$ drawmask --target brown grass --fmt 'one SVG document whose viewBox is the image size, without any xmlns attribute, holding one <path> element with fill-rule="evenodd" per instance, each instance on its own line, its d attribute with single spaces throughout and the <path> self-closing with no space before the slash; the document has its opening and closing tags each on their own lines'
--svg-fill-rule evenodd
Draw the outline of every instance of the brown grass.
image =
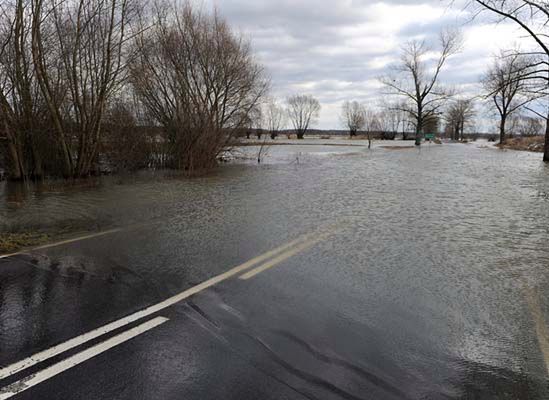
<svg viewBox="0 0 549 400">
<path fill-rule="evenodd" d="M 46 234 L 40 233 L 0 233 L 0 254 L 9 253 L 17 251 L 23 248 L 28 247 L 34 246 L 48 242 L 50 240 L 50 236 Z"/>
<path fill-rule="evenodd" d="M 535 136 L 531 137 L 520 137 L 510 138 L 506 140 L 504 144 L 499 144 L 495 146 L 503 149 L 507 149 L 523 151 L 542 152 L 544 151 L 544 144 L 545 138 L 542 136 Z"/>
</svg>

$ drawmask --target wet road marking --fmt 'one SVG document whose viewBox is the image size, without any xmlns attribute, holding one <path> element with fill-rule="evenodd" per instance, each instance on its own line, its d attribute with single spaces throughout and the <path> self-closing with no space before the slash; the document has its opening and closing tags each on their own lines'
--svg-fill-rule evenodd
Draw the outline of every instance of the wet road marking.
<svg viewBox="0 0 549 400">
<path fill-rule="evenodd" d="M 131 329 L 109 339 L 70 357 L 38 372 L 22 379 L 4 388 L 0 389 L 0 400 L 8 399 L 59 374 L 84 362 L 106 351 L 127 341 L 152 329 L 168 321 L 168 319 L 163 317 L 158 317 L 151 320 Z"/>
<path fill-rule="evenodd" d="M 536 290 L 532 289 L 529 289 L 525 296 L 532 316 L 534 321 L 538 344 L 542 353 L 547 373 L 549 374 L 549 331 L 540 306 L 539 297 Z"/>
<path fill-rule="evenodd" d="M 60 246 L 76 242 L 103 236 L 120 232 L 126 228 L 116 228 L 96 233 L 77 237 L 61 241 L 43 245 L 29 249 L 20 251 L 13 253 L 8 254 L 0 255 L 0 259 L 11 257 L 22 254 L 25 254 L 32 251 L 41 250 Z"/>
<path fill-rule="evenodd" d="M 263 272 L 275 266 L 299 253 L 308 249 L 321 241 L 326 238 L 326 235 L 323 235 L 314 239 L 309 240 L 302 244 L 286 251 L 269 261 L 241 275 L 238 279 L 245 280 L 250 279 L 258 274 Z"/>
<path fill-rule="evenodd" d="M 32 366 L 87 342 L 131 323 L 160 311 L 182 301 L 191 296 L 236 275 L 241 273 L 257 264 L 267 260 L 292 247 L 298 245 L 303 241 L 307 241 L 314 233 L 310 233 L 299 237 L 291 242 L 287 243 L 256 257 L 230 270 L 215 277 L 209 279 L 204 282 L 166 300 L 118 320 L 71 339 L 65 342 L 42 351 L 13 364 L 0 369 L 0 379 L 3 379 Z"/>
</svg>

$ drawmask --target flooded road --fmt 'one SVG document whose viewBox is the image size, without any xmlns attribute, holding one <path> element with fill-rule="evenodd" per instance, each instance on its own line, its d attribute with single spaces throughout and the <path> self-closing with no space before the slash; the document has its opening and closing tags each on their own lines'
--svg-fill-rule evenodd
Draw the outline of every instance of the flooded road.
<svg viewBox="0 0 549 400">
<path fill-rule="evenodd" d="M 150 174 L 128 179 L 106 178 L 96 185 L 67 190 L 51 185 L 27 189 L 0 182 L 0 227 L 1 231 L 75 229 L 98 232 L 119 229 L 100 236 L 0 259 L 0 395 L 0 399 L 222 399 L 548 399 L 549 391 L 549 170 L 538 154 L 497 150 L 482 144 L 449 144 L 390 150 L 376 145 L 371 151 L 360 141 L 341 147 L 336 140 L 323 146 L 302 144 L 270 147 L 261 165 L 254 161 L 255 146 L 239 149 L 246 160 L 226 165 L 206 176 L 189 179 Z M 47 352 L 45 357 L 21 370 L 15 363 L 76 338 L 81 338 L 60 352 Z M 81 335 L 118 322 L 90 339 Z M 153 306 L 148 312 L 127 318 Z M 137 328 L 135 337 L 126 333 Z"/>
</svg>

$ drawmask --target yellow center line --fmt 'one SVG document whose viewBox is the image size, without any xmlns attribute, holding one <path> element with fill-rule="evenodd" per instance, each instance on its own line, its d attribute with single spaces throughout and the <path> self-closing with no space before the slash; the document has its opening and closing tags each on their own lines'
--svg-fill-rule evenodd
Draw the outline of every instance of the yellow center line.
<svg viewBox="0 0 549 400">
<path fill-rule="evenodd" d="M 263 272 L 275 266 L 299 253 L 300 253 L 312 247 L 316 244 L 322 241 L 335 232 L 330 233 L 325 233 L 315 238 L 309 240 L 303 243 L 280 254 L 276 257 L 265 263 L 239 276 L 239 279 L 244 280 L 250 279 L 258 274 Z"/>
</svg>

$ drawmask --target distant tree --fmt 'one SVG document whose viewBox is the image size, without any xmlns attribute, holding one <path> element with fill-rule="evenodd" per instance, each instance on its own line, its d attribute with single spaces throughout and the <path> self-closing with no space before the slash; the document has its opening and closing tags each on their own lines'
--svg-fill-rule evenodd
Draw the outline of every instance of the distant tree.
<svg viewBox="0 0 549 400">
<path fill-rule="evenodd" d="M 402 58 L 393 75 L 383 78 L 382 82 L 389 90 L 393 94 L 403 97 L 405 101 L 401 105 L 401 109 L 409 114 L 414 124 L 416 136 L 416 144 L 419 144 L 422 136 L 425 122 L 430 116 L 437 114 L 451 96 L 451 92 L 443 88 L 438 82 L 441 72 L 449 57 L 457 53 L 461 46 L 461 35 L 456 31 L 447 30 L 440 34 L 440 52 L 433 66 L 429 61 L 432 50 L 425 42 L 415 40 L 407 43 L 403 48 Z"/>
<path fill-rule="evenodd" d="M 366 133 L 368 141 L 368 149 L 372 149 L 371 148 L 372 137 L 375 132 L 379 132 L 381 130 L 380 126 L 380 122 L 379 115 L 374 109 L 366 108 L 364 112 L 364 130 Z"/>
<path fill-rule="evenodd" d="M 281 130 L 286 124 L 286 111 L 283 107 L 277 104 L 273 99 L 266 104 L 264 112 L 265 124 L 266 128 L 270 135 L 271 139 L 275 139 L 279 134 Z"/>
<path fill-rule="evenodd" d="M 477 5 L 482 9 L 488 10 L 505 20 L 511 21 L 516 24 L 532 38 L 536 43 L 538 47 L 537 51 L 527 53 L 531 56 L 536 56 L 530 64 L 530 70 L 527 79 L 534 82 L 539 82 L 538 89 L 534 91 L 538 94 L 547 96 L 549 89 L 549 37 L 547 34 L 547 27 L 549 23 L 549 7 L 546 0 L 475 0 L 471 2 Z M 549 163 L 549 107 L 547 107 L 547 113 L 544 117 L 546 123 L 545 140 L 544 161 Z"/>
<path fill-rule="evenodd" d="M 343 125 L 348 128 L 350 136 L 353 137 L 357 135 L 357 132 L 363 129 L 365 125 L 366 111 L 363 105 L 356 101 L 345 101 L 342 106 L 341 119 Z"/>
<path fill-rule="evenodd" d="M 449 128 L 449 132 L 453 140 L 463 140 L 465 127 L 471 123 L 475 115 L 474 104 L 473 99 L 459 99 L 451 103 L 445 115 L 445 122 Z"/>
<path fill-rule="evenodd" d="M 321 106 L 317 99 L 309 95 L 295 95 L 287 98 L 288 116 L 294 127 L 298 139 L 303 139 L 310 126 L 314 124 L 319 116 Z"/>
<path fill-rule="evenodd" d="M 258 140 L 262 140 L 261 139 L 263 133 L 263 129 L 265 122 L 265 117 L 264 113 L 260 104 L 258 104 L 251 109 L 250 113 L 251 125 L 253 130 L 254 130 Z"/>
<path fill-rule="evenodd" d="M 528 70 L 528 63 L 525 58 L 517 54 L 507 56 L 502 54 L 500 57 L 495 59 L 492 65 L 483 77 L 482 81 L 487 97 L 492 99 L 500 119 L 499 128 L 500 144 L 505 143 L 506 124 L 510 116 L 511 116 L 532 100 L 527 94 L 527 86 L 526 82 L 523 78 Z"/>
<path fill-rule="evenodd" d="M 398 131 L 399 127 L 398 114 L 387 109 L 383 109 L 378 112 L 379 127 L 382 135 L 382 139 L 387 140 L 394 140 Z"/>
<path fill-rule="evenodd" d="M 544 126 L 542 118 L 523 115 L 516 115 L 511 118 L 510 128 L 508 130 L 509 133 L 525 137 L 529 137 L 542 135 L 544 132 Z"/>
</svg>

